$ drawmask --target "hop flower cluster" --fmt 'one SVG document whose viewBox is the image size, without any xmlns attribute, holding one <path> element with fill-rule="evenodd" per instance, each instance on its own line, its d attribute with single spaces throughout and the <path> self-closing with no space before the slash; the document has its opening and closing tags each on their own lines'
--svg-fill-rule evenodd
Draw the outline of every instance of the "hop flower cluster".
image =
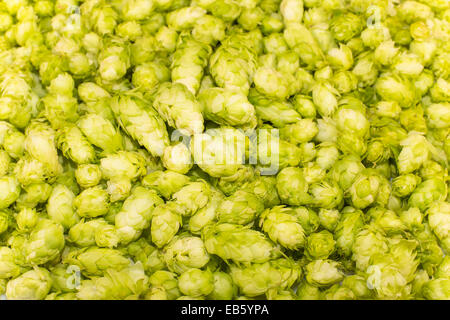
<svg viewBox="0 0 450 320">
<path fill-rule="evenodd" d="M 450 154 L 450 2 L 443 0 L 0 0 L 0 294 L 9 299 L 328 299 L 450 299 L 450 215 L 448 165 Z"/>
</svg>

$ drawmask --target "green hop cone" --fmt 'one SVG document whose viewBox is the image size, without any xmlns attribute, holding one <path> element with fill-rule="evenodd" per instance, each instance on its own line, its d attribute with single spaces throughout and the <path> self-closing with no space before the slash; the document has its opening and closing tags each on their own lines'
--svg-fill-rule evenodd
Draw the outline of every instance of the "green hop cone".
<svg viewBox="0 0 450 320">
<path fill-rule="evenodd" d="M 204 43 L 195 40 L 182 33 L 178 39 L 177 47 L 172 57 L 171 69 L 171 77 L 174 84 L 181 84 L 191 93 L 195 96 L 200 86 L 202 78 L 204 74 L 204 69 L 208 63 L 208 59 L 212 51 L 210 46 Z M 201 10 L 204 14 L 204 10 L 196 7 L 192 7 L 190 8 Z M 197 20 L 194 20 L 196 25 L 198 26 Z"/>
<path fill-rule="evenodd" d="M 96 245 L 96 236 L 97 232 L 101 232 L 102 228 L 109 225 L 108 222 L 101 218 L 99 219 L 94 219 L 87 221 L 83 219 L 69 229 L 67 240 L 71 243 L 73 243 L 81 247 L 87 247 Z"/>
<path fill-rule="evenodd" d="M 218 207 L 216 211 L 217 216 L 219 222 L 239 224 L 244 225 L 251 222 L 264 210 L 264 206 L 260 199 L 254 194 L 244 190 L 238 190 L 233 194 L 222 201 Z"/>
<path fill-rule="evenodd" d="M 178 285 L 182 293 L 189 296 L 196 297 L 201 296 L 205 296 L 211 293 L 214 289 L 214 277 L 212 273 L 208 270 L 203 271 L 199 269 L 189 269 L 181 274 L 178 281 Z"/>
<path fill-rule="evenodd" d="M 303 281 L 298 287 L 297 291 L 297 295 L 299 300 L 320 300 L 321 294 L 320 290 L 318 287 L 311 285 L 306 281 Z"/>
<path fill-rule="evenodd" d="M 190 182 L 184 186 L 172 195 L 173 202 L 174 202 L 178 209 L 177 209 L 182 216 L 190 216 L 195 213 L 200 209 L 204 207 L 208 204 L 209 199 L 211 195 L 211 191 L 210 187 L 208 183 L 202 180 L 199 180 L 194 182 Z"/>
<path fill-rule="evenodd" d="M 427 211 L 428 220 L 430 227 L 438 238 L 442 241 L 450 236 L 450 206 L 448 202 L 441 201 L 437 202 L 434 202 Z"/>
<path fill-rule="evenodd" d="M 209 226 L 203 230 L 202 236 L 206 249 L 208 253 L 217 255 L 224 260 L 231 260 L 237 263 L 247 263 L 251 262 L 258 263 L 262 263 L 278 256 L 279 252 L 273 244 L 261 232 L 239 225 L 224 223 Z"/>
<path fill-rule="evenodd" d="M 282 206 L 277 206 L 262 212 L 260 219 L 260 225 L 263 231 L 267 233 L 270 239 L 288 249 L 297 250 L 303 246 L 305 242 L 305 233 L 302 226 L 297 217 L 294 209 Z"/>
<path fill-rule="evenodd" d="M 168 170 L 164 171 L 157 170 L 157 171 L 152 172 L 142 178 L 142 182 L 143 186 L 155 190 L 160 194 L 166 199 L 170 199 L 173 194 L 178 191 L 190 181 L 188 176 L 172 171 Z"/>
<path fill-rule="evenodd" d="M 201 235 L 202 230 L 207 226 L 214 223 L 216 220 L 218 207 L 222 203 L 224 199 L 224 195 L 218 191 L 215 191 L 213 188 L 211 198 L 206 206 L 202 208 L 189 218 L 188 226 L 189 230 L 192 234 Z M 252 212 L 254 210 L 249 210 Z"/>
<path fill-rule="evenodd" d="M 2 192 L 0 196 L 0 208 L 2 209 L 6 208 L 16 201 L 19 197 L 21 190 L 19 183 L 15 177 L 11 176 L 5 176 L 1 178 L 0 179 L 0 190 L 2 190 Z"/>
<path fill-rule="evenodd" d="M 330 209 L 320 208 L 318 216 L 319 216 L 320 224 L 326 229 L 331 232 L 335 232 L 334 231 L 340 219 L 340 214 L 339 210 L 335 209 Z"/>
<path fill-rule="evenodd" d="M 165 295 L 169 300 L 173 300 L 179 297 L 181 294 L 179 290 L 178 285 L 177 275 L 173 273 L 168 271 L 161 270 L 153 273 L 149 278 L 149 282 L 153 288 L 158 288 L 163 290 Z"/>
<path fill-rule="evenodd" d="M 176 235 L 182 224 L 182 218 L 180 214 L 176 211 L 176 206 L 172 203 L 168 203 L 157 206 L 153 211 L 153 215 L 151 223 L 151 235 L 152 241 L 156 246 L 160 248 L 164 246 L 171 241 L 174 236 Z"/>
<path fill-rule="evenodd" d="M 237 288 L 233 281 L 231 276 L 227 273 L 221 271 L 217 271 L 213 273 L 214 283 L 214 288 L 208 296 L 208 298 L 215 300 L 230 300 L 234 298 L 237 294 Z"/>
<path fill-rule="evenodd" d="M 110 193 L 111 199 L 110 197 L 111 202 L 119 200 L 124 200 L 129 194 L 131 187 L 131 181 L 137 179 L 137 178 L 146 174 L 146 161 L 142 154 L 137 152 L 125 151 L 120 151 L 116 153 L 107 155 L 107 156 L 101 159 L 100 164 L 102 175 L 105 179 L 109 179 L 108 184 L 108 193 Z"/>
<path fill-rule="evenodd" d="M 152 107 L 150 103 L 140 98 L 136 95 L 128 94 L 130 95 L 122 95 L 114 97 L 111 102 L 111 106 L 114 113 L 118 119 L 119 123 L 124 131 L 126 132 L 141 145 L 145 147 L 152 155 L 159 156 L 163 154 L 164 149 L 169 143 L 167 131 L 165 124 L 158 114 Z"/>
<path fill-rule="evenodd" d="M 316 212 L 313 210 L 309 208 L 305 207 L 298 207 L 294 209 L 295 211 L 295 215 L 307 235 L 311 233 L 316 231 L 319 227 L 320 225 L 320 221 L 318 216 Z"/>
<path fill-rule="evenodd" d="M 276 178 L 272 176 L 259 176 L 259 177 L 245 185 L 243 188 L 248 190 L 255 194 L 258 198 L 262 200 L 264 204 L 264 207 L 272 207 L 280 204 L 280 200 L 276 188 Z"/>
<path fill-rule="evenodd" d="M 407 196 L 412 193 L 417 186 L 421 181 L 421 178 L 413 174 L 407 174 L 405 175 L 399 176 L 395 178 L 392 182 L 393 192 L 396 196 L 403 197 Z"/>
<path fill-rule="evenodd" d="M 366 299 L 371 298 L 373 294 L 373 292 L 368 288 L 366 279 L 364 277 L 356 275 L 349 275 L 351 276 L 346 276 L 342 282 L 342 286 L 346 288 L 350 289 L 357 298 Z"/>
<path fill-rule="evenodd" d="M 379 192 L 382 183 L 381 178 L 378 174 L 372 171 L 368 170 L 360 173 L 351 186 L 349 190 L 350 195 L 352 203 L 355 208 L 363 209 L 375 202 Z"/>
<path fill-rule="evenodd" d="M 154 191 L 141 187 L 137 187 L 125 201 L 120 212 L 119 211 L 115 217 L 115 226 L 121 242 L 125 244 L 137 239 L 141 235 L 143 230 L 149 226 L 154 208 L 163 203 L 163 200 Z"/>
<path fill-rule="evenodd" d="M 75 225 L 79 221 L 79 217 L 74 209 L 74 204 L 75 196 L 73 192 L 66 186 L 62 184 L 56 184 L 53 189 L 48 200 L 47 207 L 47 213 L 50 219 L 60 224 L 65 228 L 68 229 Z"/>
<path fill-rule="evenodd" d="M 300 120 L 300 115 L 295 109 L 293 105 L 283 100 L 278 99 L 265 96 L 255 89 L 251 88 L 248 96 L 249 102 L 254 105 L 257 117 L 262 120 L 271 122 L 274 126 L 279 127 L 284 127 L 285 125 L 295 123 Z"/>
<path fill-rule="evenodd" d="M 245 128 L 253 128 L 256 124 L 256 115 L 254 106 L 248 101 L 246 96 L 240 92 L 221 88 L 211 88 L 203 91 L 198 97 L 199 101 L 202 105 L 203 112 L 206 119 L 213 121 L 221 125 L 239 126 Z"/>
<path fill-rule="evenodd" d="M 64 263 L 78 266 L 83 274 L 86 274 L 90 276 L 100 276 L 108 269 L 120 270 L 128 266 L 130 263 L 129 259 L 123 256 L 121 252 L 115 249 L 99 248 L 94 247 L 90 248 L 85 248 L 72 251 L 69 255 L 64 258 Z"/>
<path fill-rule="evenodd" d="M 295 262 L 289 259 L 282 258 L 260 263 L 254 263 L 247 266 L 240 267 L 233 264 L 230 267 L 230 274 L 234 282 L 245 296 L 251 297 L 255 297 L 265 293 L 270 289 L 274 288 L 287 289 L 293 286 L 301 276 L 301 269 Z"/>
<path fill-rule="evenodd" d="M 441 279 L 430 280 L 429 282 L 425 283 L 425 284 L 422 290 L 423 291 L 423 295 L 428 299 L 433 300 L 448 300 L 449 298 L 450 286 L 450 280 L 441 278 Z"/>
<path fill-rule="evenodd" d="M 450 276 L 450 257 L 446 255 L 438 267 L 435 275 L 438 278 L 449 278 Z"/>
<path fill-rule="evenodd" d="M 97 246 L 102 247 L 109 248 L 113 248 L 117 246 L 120 240 L 114 225 L 103 223 L 99 225 L 95 231 L 94 236 L 95 242 Z"/>
<path fill-rule="evenodd" d="M 333 235 L 329 232 L 325 230 L 309 235 L 306 241 L 305 248 L 307 256 L 312 260 L 317 259 L 326 259 L 332 254 L 335 249 L 335 240 L 333 239 Z"/>
<path fill-rule="evenodd" d="M 90 163 L 94 161 L 96 157 L 94 148 L 76 125 L 67 125 L 60 130 L 57 134 L 57 141 L 58 147 L 63 153 L 66 157 L 70 159 L 79 164 L 85 164 Z"/>
<path fill-rule="evenodd" d="M 352 290 L 348 288 L 340 286 L 339 284 L 336 284 L 331 287 L 322 293 L 323 299 L 326 300 L 356 300 L 356 297 Z"/>
<path fill-rule="evenodd" d="M 324 180 L 310 185 L 309 190 L 312 198 L 311 205 L 315 207 L 319 207 L 325 209 L 330 209 L 338 207 L 342 204 L 343 200 L 343 193 L 337 184 L 337 183 L 330 179 L 331 180 Z"/>
<path fill-rule="evenodd" d="M 198 237 L 186 235 L 181 235 L 173 238 L 170 242 L 164 249 L 164 260 L 170 271 L 180 274 L 192 268 L 202 268 L 209 262 L 210 258 L 203 241 Z"/>
<path fill-rule="evenodd" d="M 379 254 L 386 253 L 388 249 L 387 239 L 383 235 L 383 234 L 375 230 L 370 230 L 370 227 L 359 230 L 355 237 L 352 248 L 352 258 L 356 263 L 356 268 L 359 270 L 366 270 L 369 265 L 369 261 L 374 255 Z"/>
<path fill-rule="evenodd" d="M 409 198 L 408 203 L 410 207 L 416 207 L 423 211 L 424 211 L 434 203 L 432 202 L 442 201 L 446 198 L 447 190 L 446 186 L 444 182 L 441 178 L 435 178 L 426 180 L 419 184 Z"/>
<path fill-rule="evenodd" d="M 295 123 L 286 125 L 286 126 L 280 129 L 280 136 L 291 143 L 297 144 L 311 141 L 316 135 L 318 132 L 318 128 L 316 123 L 311 119 L 301 119 Z"/>
<path fill-rule="evenodd" d="M 181 143 L 176 144 L 171 146 L 167 146 L 164 150 L 162 160 L 164 167 L 175 172 L 182 174 L 187 174 L 192 167 L 193 163 L 191 157 L 191 153 L 189 149 L 185 144 Z"/>
<path fill-rule="evenodd" d="M 160 86 L 154 98 L 153 106 L 158 112 L 164 121 L 165 121 L 171 126 L 180 130 L 182 134 L 190 135 L 203 132 L 204 127 L 203 122 L 203 118 L 200 105 L 193 95 L 183 84 L 177 83 L 173 84 L 169 83 L 165 83 Z"/>
<path fill-rule="evenodd" d="M 53 129 L 44 122 L 36 121 L 26 128 L 26 137 L 24 143 L 25 149 L 31 157 L 44 164 L 47 171 L 50 176 L 54 176 L 60 173 L 62 169 L 58 159 L 57 151 L 55 141 L 55 133 Z"/>
<path fill-rule="evenodd" d="M 74 199 L 73 204 L 74 208 L 79 216 L 87 218 L 93 218 L 104 215 L 109 211 L 109 196 L 107 191 L 98 186 L 95 186 L 84 190 Z"/>
<path fill-rule="evenodd" d="M 230 89 L 236 89 L 241 91 L 245 94 L 247 94 L 251 83 L 251 78 L 256 69 L 256 54 L 251 45 L 248 41 L 239 41 L 239 35 L 232 35 L 223 41 L 217 50 L 211 55 L 209 63 L 210 74 L 219 87 Z"/>
<path fill-rule="evenodd" d="M 63 227 L 59 224 L 47 219 L 41 219 L 36 225 L 30 234 L 25 247 L 25 255 L 27 262 L 34 265 L 43 264 L 56 258 L 61 252 L 64 246 L 65 242 L 63 231 Z"/>
<path fill-rule="evenodd" d="M 308 184 L 306 181 L 302 170 L 296 167 L 288 167 L 283 169 L 278 173 L 277 178 L 277 190 L 280 197 L 283 203 L 290 205 L 302 205 L 310 203 L 311 199 L 307 192 L 308 192 Z"/>
<path fill-rule="evenodd" d="M 136 241 L 129 244 L 128 247 L 119 249 L 134 260 L 141 263 L 145 271 L 152 273 L 166 268 L 166 265 L 164 261 L 162 252 L 153 246 L 144 238 L 140 238 L 140 239 Z"/>
<path fill-rule="evenodd" d="M 81 164 L 83 165 L 79 165 L 75 171 L 75 177 L 77 182 L 81 187 L 86 188 L 93 187 L 97 185 L 100 181 L 102 178 L 102 174 L 99 166 L 94 164 Z"/>
<path fill-rule="evenodd" d="M 356 236 L 360 230 L 364 225 L 363 212 L 355 209 L 351 207 L 347 207 L 343 209 L 341 217 L 335 229 L 336 242 L 336 246 L 338 251 L 346 256 L 350 255 Z"/>
<path fill-rule="evenodd" d="M 399 171 L 402 174 L 410 173 L 415 170 L 419 169 L 424 162 L 429 159 L 430 153 L 430 148 L 429 143 L 424 136 L 417 133 L 411 133 L 406 139 L 401 142 L 402 149 L 397 159 Z"/>
<path fill-rule="evenodd" d="M 18 213 L 16 217 L 17 229 L 20 231 L 30 231 L 37 223 L 39 219 L 39 215 L 38 214 L 34 208 L 29 208 L 23 207 Z"/>
<path fill-rule="evenodd" d="M 77 123 L 78 126 L 89 142 L 95 146 L 100 148 L 107 152 L 113 152 L 119 150 L 123 148 L 123 141 L 121 136 L 119 132 L 110 120 L 107 119 L 100 115 L 92 113 L 90 113 L 81 117 Z"/>
<path fill-rule="evenodd" d="M 306 280 L 311 284 L 319 287 L 328 286 L 340 282 L 344 278 L 344 274 L 342 272 L 339 268 L 339 263 L 335 261 L 331 260 L 315 260 L 306 266 Z"/>
<path fill-rule="evenodd" d="M 145 289 L 148 288 L 148 278 L 145 274 L 142 264 L 139 262 L 121 270 L 108 269 L 102 277 L 94 277 L 89 280 L 82 280 L 80 288 L 77 293 L 77 298 L 84 300 L 113 300 L 134 299 L 144 292 Z"/>
<path fill-rule="evenodd" d="M 247 138 L 242 131 L 231 127 L 221 127 L 208 130 L 204 133 L 194 135 L 191 141 L 190 148 L 195 164 L 212 177 L 225 177 L 234 175 L 244 165 L 248 142 Z"/>
<path fill-rule="evenodd" d="M 40 268 L 35 268 L 8 282 L 6 289 L 6 297 L 11 300 L 42 300 L 46 297 L 50 290 L 52 285 L 52 280 L 49 273 L 46 269 Z"/>
<path fill-rule="evenodd" d="M 16 264 L 14 257 L 14 253 L 13 250 L 5 246 L 1 246 L 3 247 L 0 247 L 0 256 L 1 260 L 0 265 L 0 278 L 2 279 L 6 279 L 19 276 L 22 270 L 21 270 L 20 266 Z"/>
<path fill-rule="evenodd" d="M 0 211 L 0 233 L 2 233 L 6 232 L 9 228 L 11 224 L 11 214 L 7 211 Z"/>
</svg>

